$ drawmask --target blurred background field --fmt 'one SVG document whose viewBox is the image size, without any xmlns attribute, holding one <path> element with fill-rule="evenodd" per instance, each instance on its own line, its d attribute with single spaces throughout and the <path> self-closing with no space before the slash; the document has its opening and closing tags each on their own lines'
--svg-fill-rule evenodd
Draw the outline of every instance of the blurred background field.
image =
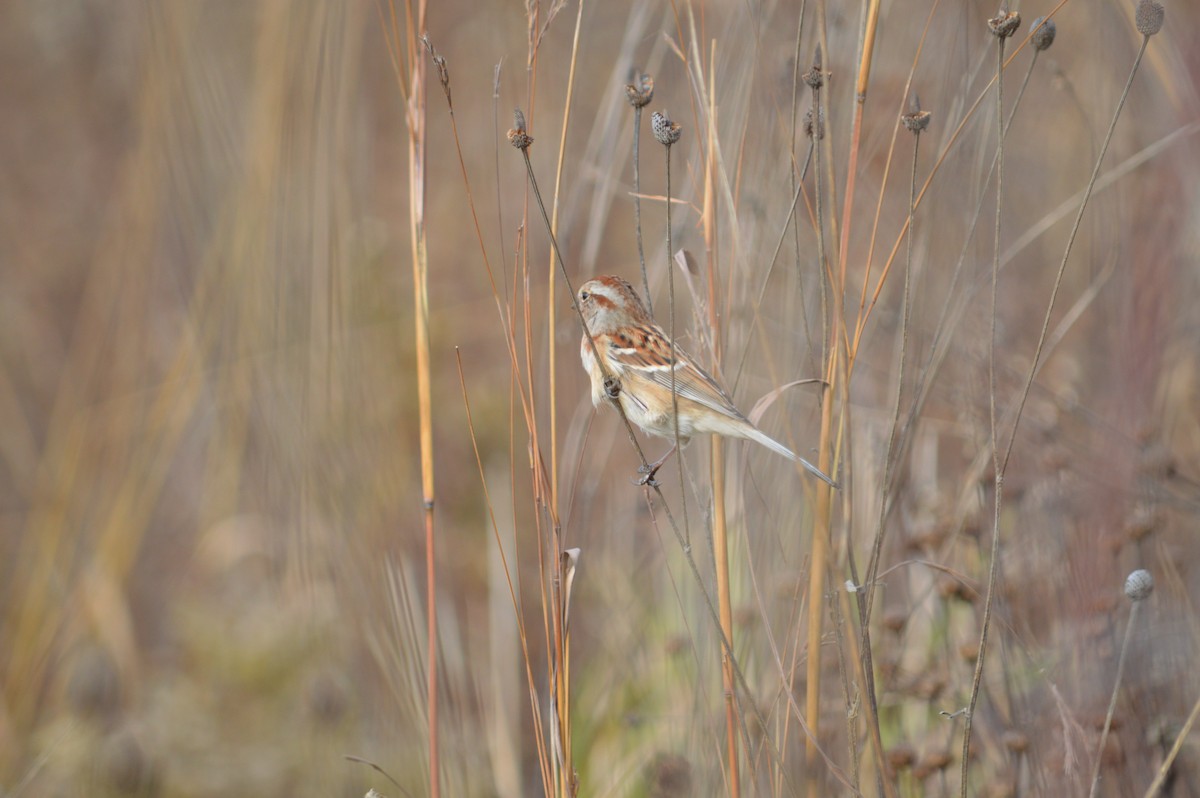
<svg viewBox="0 0 1200 798">
<path fill-rule="evenodd" d="M 638 462 L 614 413 L 593 411 L 578 357 L 579 327 L 551 254 L 520 156 L 504 140 L 516 105 L 530 118 L 531 154 L 574 283 L 612 272 L 640 284 L 632 200 L 632 114 L 623 92 L 633 66 L 654 74 L 654 102 L 685 127 L 672 156 L 674 245 L 694 254 L 694 294 L 676 271 L 680 342 L 704 353 L 710 305 L 718 310 L 723 376 L 743 411 L 783 383 L 822 376 L 822 305 L 809 169 L 793 232 L 786 222 L 808 142 L 800 128 L 811 97 L 798 82 L 824 29 L 828 114 L 824 182 L 830 256 L 849 217 L 847 320 L 896 244 L 901 252 L 866 323 L 842 417 L 820 688 L 821 765 L 806 764 L 796 707 L 805 707 L 806 597 L 816 487 L 765 449 L 727 447 L 733 643 L 751 694 L 740 692 L 744 794 L 842 794 L 861 762 L 864 795 L 886 780 L 901 795 L 958 794 L 959 710 L 971 691 L 992 524 L 988 378 L 996 116 L 985 92 L 996 60 L 985 22 L 997 9 L 978 2 L 883 2 L 850 215 L 842 215 L 862 8 L 845 2 L 595 2 L 537 5 L 449 0 L 430 4 L 425 30 L 448 66 L 470 193 L 518 357 L 513 363 L 471 215 L 444 94 L 429 70 L 425 228 L 428 247 L 443 795 L 541 795 L 550 710 L 543 599 L 549 511 L 534 499 L 539 467 L 556 468 L 561 547 L 582 549 L 571 602 L 571 752 L 584 796 L 729 795 L 718 637 L 701 591 L 713 593 L 707 441 L 686 451 L 684 497 L 673 460 L 660 477 L 673 514 L 687 506 L 698 584 L 653 495 L 628 483 Z M 0 796 L 429 794 L 423 533 L 404 80 L 405 7 L 373 2 L 0 2 L 0 548 Z M 1005 478 L 1000 580 L 974 734 L 971 795 L 1086 795 L 1130 608 L 1120 585 L 1134 567 L 1154 572 L 1158 588 L 1137 615 L 1098 795 L 1142 794 L 1199 698 L 1200 276 L 1196 231 L 1200 213 L 1200 5 L 1172 1 L 1133 83 L 1068 265 Z M 1031 59 L 1028 21 L 1057 7 L 1058 41 L 1038 59 L 1005 143 L 1004 215 L 995 337 L 997 411 L 1010 427 L 1078 202 L 1140 43 L 1131 1 L 1025 3 L 1003 91 L 1011 104 Z M 887 773 L 871 765 L 846 639 L 859 633 L 844 603 L 850 553 L 866 562 L 884 494 L 890 498 L 871 642 Z M 915 217 L 904 446 L 883 489 L 898 370 L 911 134 L 894 134 L 910 78 L 933 122 L 920 141 L 918 186 L 946 153 Z M 668 306 L 663 155 L 642 119 L 641 172 L 646 257 L 658 319 Z M 816 450 L 820 390 L 789 389 L 767 408 L 761 426 L 808 457 Z M 1196 736 L 1184 743 L 1165 794 L 1200 795 Z M 537 449 L 532 449 L 520 392 L 536 405 Z M 523 643 L 503 569 L 508 566 L 527 634 Z M 378 763 L 398 785 L 345 754 Z M 569 127 L 562 121 L 573 63 Z"/>
</svg>

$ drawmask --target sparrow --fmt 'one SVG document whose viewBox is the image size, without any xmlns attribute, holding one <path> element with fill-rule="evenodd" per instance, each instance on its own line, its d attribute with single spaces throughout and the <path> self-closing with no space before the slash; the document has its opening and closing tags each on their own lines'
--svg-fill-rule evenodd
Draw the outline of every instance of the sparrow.
<svg viewBox="0 0 1200 798">
<path fill-rule="evenodd" d="M 590 378 L 593 404 L 597 407 L 609 398 L 618 401 L 627 418 L 645 432 L 673 441 L 670 449 L 656 461 L 639 469 L 644 475 L 639 484 L 652 484 L 654 475 L 679 445 L 684 447 L 695 434 L 715 434 L 754 441 L 799 464 L 835 489 L 839 485 L 818 468 L 757 428 L 739 411 L 723 388 L 677 344 L 672 355 L 671 338 L 653 319 L 630 283 L 619 277 L 610 275 L 592 279 L 581 286 L 577 293 L 578 305 L 592 338 L 582 335 L 580 358 Z M 672 388 L 677 396 L 678 418 L 676 425 Z M 603 362 L 613 379 L 608 381 L 599 363 Z"/>
</svg>

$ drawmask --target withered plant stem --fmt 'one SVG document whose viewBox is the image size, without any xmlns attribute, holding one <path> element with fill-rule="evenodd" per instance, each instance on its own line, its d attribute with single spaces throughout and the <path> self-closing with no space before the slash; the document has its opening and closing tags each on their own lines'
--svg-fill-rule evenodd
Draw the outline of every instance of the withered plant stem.
<svg viewBox="0 0 1200 798">
<path fill-rule="evenodd" d="M 881 749 L 882 745 L 878 716 L 878 703 L 873 667 L 873 652 L 870 631 L 870 625 L 891 493 L 891 483 L 899 461 L 897 454 L 897 442 L 907 363 L 909 322 L 911 309 L 912 244 L 915 231 L 915 210 L 917 169 L 921 129 L 914 132 L 908 208 L 908 231 L 902 302 L 899 359 L 896 392 L 884 463 L 884 475 L 879 488 L 879 514 L 871 554 L 864 577 L 863 590 L 858 594 L 861 631 L 862 672 L 868 700 L 870 728 L 874 743 Z M 885 779 L 886 788 L 892 788 L 891 779 Z"/>
<path fill-rule="evenodd" d="M 999 570 L 1000 520 L 1002 506 L 1004 473 L 1000 463 L 997 428 L 995 363 L 996 353 L 996 308 L 1002 228 L 1003 188 L 1003 149 L 1006 129 L 1003 111 L 1003 80 L 1005 36 L 997 36 L 996 51 L 996 117 L 997 125 L 995 237 L 991 278 L 990 318 L 988 367 L 989 423 L 994 475 L 993 519 L 988 582 L 978 650 L 968 704 L 964 719 L 961 761 L 960 796 L 966 798 L 968 785 L 970 745 L 974 711 L 978 701 L 986 658 L 986 649 L 994 592 Z"/>
<path fill-rule="evenodd" d="M 648 311 L 653 317 L 653 307 L 644 252 L 641 215 L 640 156 L 640 129 L 642 110 L 642 106 L 636 106 L 632 109 L 634 114 L 633 131 L 633 142 L 632 146 L 634 193 L 635 228 L 637 246 L 643 285 L 643 295 L 646 301 Z M 668 246 L 668 259 L 672 255 Z M 669 213 L 669 199 L 668 201 L 668 215 Z"/>
<path fill-rule="evenodd" d="M 1143 798 L 1152 798 L 1159 793 L 1166 782 L 1168 777 L 1173 772 L 1173 764 L 1184 743 L 1188 738 L 1192 729 L 1200 715 L 1200 698 L 1194 705 L 1184 725 L 1180 730 L 1170 750 L 1164 759 L 1154 779 L 1144 794 Z"/>
<path fill-rule="evenodd" d="M 1100 739 L 1095 753 L 1090 784 L 1089 797 L 1094 796 L 1097 790 L 1104 751 L 1114 715 L 1132 631 L 1134 629 L 1142 601 L 1132 601 L 1129 617 L 1127 621 L 1121 647 L 1119 652 L 1117 669 L 1110 701 L 1107 709 Z"/>
<path fill-rule="evenodd" d="M 819 483 L 811 547 L 811 561 L 808 600 L 808 620 L 805 711 L 811 732 L 806 741 L 806 770 L 808 795 L 812 798 L 821 794 L 816 765 L 819 736 L 822 626 L 825 606 L 824 586 L 828 559 L 829 528 L 831 505 L 831 488 Z M 831 381 L 838 373 L 838 345 L 840 313 L 829 311 L 828 296 L 839 292 L 835 283 L 830 291 L 823 291 L 823 317 L 833 322 L 823 324 L 823 354 L 826 359 L 826 379 L 822 386 L 818 468 L 830 474 L 832 430 L 832 398 Z M 816 75 L 811 82 L 814 135 L 814 206 L 816 222 L 817 258 L 822 284 L 831 278 L 827 263 L 825 247 L 820 138 L 822 59 L 819 47 L 812 67 Z"/>
</svg>

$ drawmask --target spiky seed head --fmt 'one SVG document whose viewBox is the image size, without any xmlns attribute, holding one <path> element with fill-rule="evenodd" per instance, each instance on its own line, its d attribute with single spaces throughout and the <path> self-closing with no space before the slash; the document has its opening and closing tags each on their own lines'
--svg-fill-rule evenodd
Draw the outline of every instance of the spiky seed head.
<svg viewBox="0 0 1200 798">
<path fill-rule="evenodd" d="M 626 85 L 625 89 L 627 100 L 633 108 L 641 108 L 647 105 L 652 99 L 654 91 L 654 82 L 651 75 L 644 73 L 635 75 L 632 83 Z"/>
<path fill-rule="evenodd" d="M 1129 574 L 1125 582 L 1124 589 L 1125 594 L 1129 600 L 1136 602 L 1146 599 L 1151 595 L 1154 589 L 1154 579 L 1150 572 L 1144 569 L 1137 569 Z"/>
<path fill-rule="evenodd" d="M 1039 17 L 1034 20 L 1033 25 L 1034 31 L 1032 35 L 1032 42 L 1037 51 L 1042 51 L 1047 50 L 1054 42 L 1056 35 L 1056 24 L 1053 19 L 1046 19 L 1043 17 Z"/>
<path fill-rule="evenodd" d="M 651 119 L 652 132 L 657 141 L 665 146 L 669 147 L 678 142 L 681 136 L 681 128 L 679 124 L 672 121 L 663 112 L 653 112 Z"/>
<path fill-rule="evenodd" d="M 999 39 L 1006 39 L 1014 35 L 1019 28 L 1021 19 L 1019 12 L 1008 12 L 1006 2 L 1001 8 L 997 16 L 988 20 L 988 27 L 990 32 Z"/>
<path fill-rule="evenodd" d="M 805 135 L 810 139 L 814 137 L 814 127 L 815 127 L 816 138 L 819 140 L 825 138 L 825 113 L 823 108 L 819 110 L 817 125 L 814 126 L 813 115 L 813 109 L 809 108 L 805 114 L 803 128 Z"/>
<path fill-rule="evenodd" d="M 1153 36 L 1161 30 L 1165 16 L 1164 6 L 1153 0 L 1140 0 L 1136 9 L 1135 20 L 1137 30 L 1146 37 Z"/>
<path fill-rule="evenodd" d="M 909 100 L 909 108 L 907 112 L 901 116 L 901 120 L 906 129 L 915 134 L 923 132 L 928 126 L 931 116 L 929 112 L 921 110 L 919 96 L 914 91 Z"/>
<path fill-rule="evenodd" d="M 518 149 L 524 151 L 533 143 L 533 138 L 527 134 L 526 129 L 525 117 L 520 109 L 514 109 L 514 127 L 507 134 L 508 139 L 513 146 Z"/>
</svg>

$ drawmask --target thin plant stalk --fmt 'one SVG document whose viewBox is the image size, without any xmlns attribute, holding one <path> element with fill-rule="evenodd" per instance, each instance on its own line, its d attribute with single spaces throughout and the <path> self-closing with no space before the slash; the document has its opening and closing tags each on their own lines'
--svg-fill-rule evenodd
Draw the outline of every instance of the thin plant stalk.
<svg viewBox="0 0 1200 798">
<path fill-rule="evenodd" d="M 1143 798 L 1152 798 L 1157 795 L 1164 785 L 1168 777 L 1171 773 L 1174 762 L 1197 720 L 1200 716 L 1200 698 L 1194 705 L 1184 725 L 1177 736 L 1173 745 L 1161 765 L 1154 779 L 1144 794 Z"/>
<path fill-rule="evenodd" d="M 426 688 L 430 795 L 435 798 L 440 795 L 438 712 L 436 577 L 435 556 L 435 498 L 429 328 L 428 269 L 424 203 L 425 199 L 426 132 L 427 108 L 425 90 L 426 60 L 421 57 L 422 39 L 425 32 L 426 0 L 416 0 L 415 20 L 413 2 L 409 0 L 405 6 L 408 35 L 406 39 L 406 60 L 409 77 L 406 98 L 407 146 L 410 236 L 414 301 L 415 348 L 419 422 L 419 441 L 422 483 L 422 504 L 425 538 L 427 631 Z"/>
<path fill-rule="evenodd" d="M 817 777 L 820 704 L 820 659 L 824 603 L 824 585 L 828 561 L 828 548 L 832 498 L 830 486 L 818 483 L 811 555 L 811 568 L 808 598 L 808 647 L 806 667 L 806 700 L 805 711 L 811 732 L 806 741 L 807 792 L 811 798 L 819 795 L 820 786 Z M 832 382 L 839 373 L 838 360 L 841 313 L 824 313 L 830 320 L 825 349 L 827 370 L 821 393 L 821 421 L 818 447 L 818 469 L 830 474 L 832 428 Z M 821 54 L 818 48 L 811 82 L 813 98 L 813 120 L 816 143 L 814 150 L 814 201 L 817 229 L 817 257 L 823 285 L 831 276 L 828 272 L 824 238 L 821 151 L 819 134 L 821 114 Z M 835 284 L 832 293 L 838 293 Z"/>
<path fill-rule="evenodd" d="M 553 663 L 555 697 L 554 706 L 558 732 L 554 738 L 560 749 L 561 766 L 557 786 L 561 796 L 574 796 L 579 789 L 573 766 L 570 714 L 570 650 L 566 615 L 567 597 L 564 590 L 565 573 L 559 513 L 558 489 L 557 360 L 553 343 L 557 312 L 555 253 L 551 253 L 547 277 L 547 325 L 552 334 L 548 350 L 549 372 L 550 452 L 550 513 L 552 520 L 549 564 L 553 570 L 552 596 L 554 603 L 553 614 L 555 649 Z M 560 192 L 572 103 L 584 4 L 580 0 L 573 37 L 554 185 L 550 222 L 551 235 L 556 237 L 557 230 Z"/>
<path fill-rule="evenodd" d="M 993 520 L 987 595 L 971 692 L 964 720 L 961 766 L 960 795 L 966 798 L 973 713 L 977 702 L 986 658 L 985 651 L 989 628 L 992 599 L 998 575 L 1000 518 L 1002 509 L 1004 472 L 1000 464 L 996 411 L 996 382 L 995 377 L 997 295 L 1002 226 L 1003 186 L 1003 148 L 1006 130 L 1003 109 L 1003 84 L 1004 52 L 1007 36 L 1001 34 L 997 37 L 996 88 L 997 151 L 996 158 L 996 207 L 994 248 L 991 275 L 992 288 L 991 295 L 988 369 L 990 435 L 994 474 Z"/>
<path fill-rule="evenodd" d="M 550 459 L 550 498 L 554 513 L 558 513 L 558 478 L 557 389 L 557 360 L 553 343 L 553 332 L 556 328 L 557 299 L 555 290 L 556 278 L 555 257 L 551 253 L 547 279 L 547 324 L 552 336 L 548 355 L 549 365 Z M 551 210 L 552 231 L 557 232 L 561 183 L 565 159 L 565 151 L 571 111 L 583 12 L 585 1 L 579 0 L 576 23 L 573 36 L 557 161 Z M 555 544 L 556 551 L 561 547 Z"/>
<path fill-rule="evenodd" d="M 798 165 L 796 147 L 797 123 L 801 60 L 800 53 L 803 34 L 807 0 L 802 0 L 799 10 L 794 52 L 791 99 L 791 126 L 789 142 L 791 159 L 790 186 L 793 199 L 787 218 L 792 226 L 796 274 L 802 275 L 800 233 L 795 214 L 796 206 L 808 161 L 807 157 L 804 169 L 797 169 Z M 808 319 L 803 280 L 797 279 L 800 295 L 801 318 L 804 328 L 806 341 L 811 341 L 811 332 Z M 767 273 L 768 277 L 774 265 L 778 252 L 778 246 Z M 810 140 L 809 157 L 811 157 L 812 144 L 814 140 Z M 813 120 L 814 125 L 819 124 L 819 120 Z M 766 279 L 764 279 L 763 290 L 765 291 Z M 782 244 L 782 233 L 778 244 Z"/>
<path fill-rule="evenodd" d="M 714 563 L 718 595 L 718 606 L 723 636 L 731 642 L 734 638 L 729 562 L 729 546 L 725 495 L 726 477 L 724 443 L 718 435 L 711 436 L 710 470 L 713 514 L 712 527 Z M 706 131 L 707 137 L 704 177 L 703 229 L 708 260 L 709 320 L 714 370 L 718 367 L 721 359 L 721 344 L 716 303 L 717 267 L 717 218 L 715 210 L 714 174 L 717 168 L 716 159 L 717 145 L 715 124 L 715 87 L 710 83 Z M 738 738 L 740 719 L 731 651 L 727 652 L 723 649 L 721 653 L 722 679 L 726 725 L 726 750 L 730 798 L 737 798 L 741 795 Z M 716 69 L 709 69 L 710 81 L 715 79 Z"/>
<path fill-rule="evenodd" d="M 843 287 L 845 283 L 849 245 L 849 240 L 862 128 L 862 121 L 873 58 L 874 43 L 878 27 L 881 4 L 880 0 L 870 0 L 865 19 L 859 69 L 856 77 L 855 96 L 855 106 L 851 136 L 851 143 L 847 161 L 846 193 L 843 202 L 841 237 L 839 251 L 839 280 Z"/>
<path fill-rule="evenodd" d="M 641 167 L 642 111 L 650 97 L 646 93 L 646 81 L 648 77 L 635 71 L 634 80 L 630 87 L 638 94 L 630 100 L 634 109 L 634 232 L 637 239 L 637 263 L 642 266 L 642 295 L 646 302 L 646 310 L 654 317 L 654 300 L 650 298 L 650 279 L 646 269 L 646 250 L 642 243 L 642 171 Z M 667 257 L 671 258 L 671 247 L 667 247 Z M 653 95 L 653 82 L 650 86 Z M 667 203 L 668 213 L 671 204 Z M 667 263 L 667 270 L 672 267 Z"/>
<path fill-rule="evenodd" d="M 1122 644 L 1119 654 L 1114 686 L 1106 714 L 1094 761 L 1090 783 L 1089 798 L 1095 795 L 1099 780 L 1103 756 L 1115 711 L 1131 636 L 1142 602 L 1134 601 L 1131 606 L 1130 613 L 1125 630 Z"/>
<path fill-rule="evenodd" d="M 870 626 L 878 571 L 888 512 L 892 475 L 897 467 L 897 440 L 906 372 L 911 300 L 912 252 L 915 224 L 916 176 L 922 127 L 913 127 L 914 139 L 908 209 L 908 225 L 909 229 L 903 288 L 898 372 L 895 399 L 884 463 L 884 476 L 880 486 L 879 515 L 873 547 L 866 571 L 859 607 L 860 614 L 862 670 L 871 724 L 870 733 L 878 749 L 882 748 L 874 674 Z M 921 113 L 914 94 L 913 110 L 905 119 Z M 885 790 L 891 793 L 894 787 L 890 779 L 884 779 Z"/>
</svg>

